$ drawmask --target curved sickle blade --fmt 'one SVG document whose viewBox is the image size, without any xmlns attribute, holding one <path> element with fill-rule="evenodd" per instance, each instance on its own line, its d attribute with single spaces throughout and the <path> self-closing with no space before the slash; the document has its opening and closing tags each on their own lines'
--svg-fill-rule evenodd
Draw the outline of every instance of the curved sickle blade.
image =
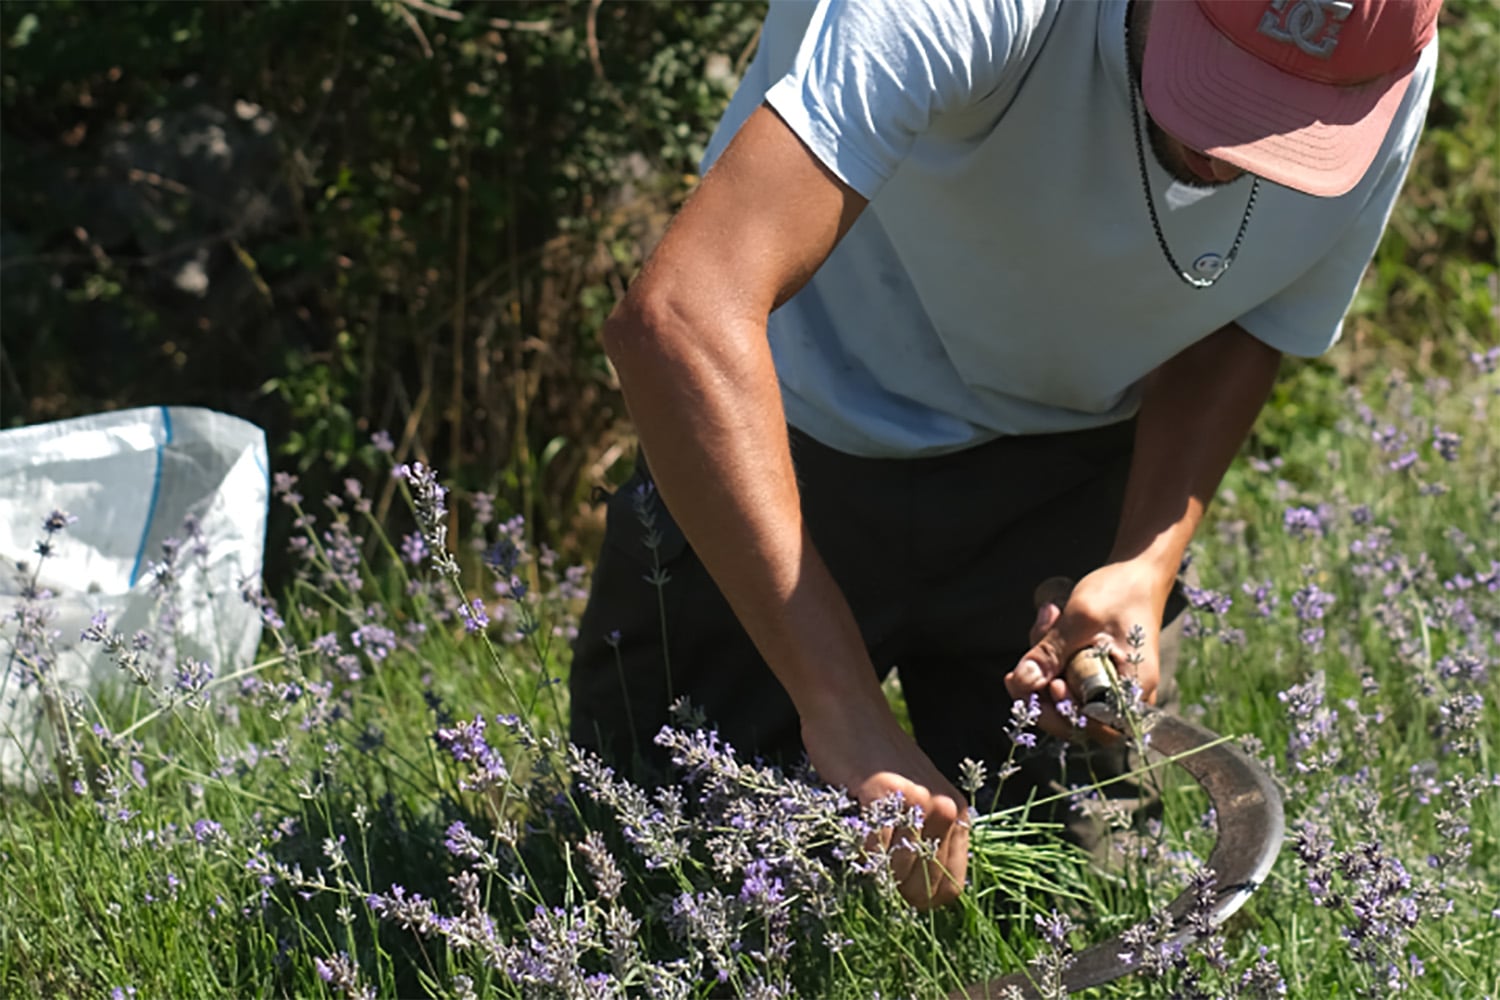
<svg viewBox="0 0 1500 1000">
<path fill-rule="evenodd" d="M 1265 770 L 1236 746 L 1221 741 L 1215 733 L 1170 714 L 1147 709 L 1151 750 L 1173 759 L 1204 788 L 1216 813 L 1219 836 L 1206 865 L 1216 874 L 1209 920 L 1216 925 L 1231 916 L 1267 876 L 1280 850 L 1286 830 L 1280 793 Z M 1122 934 L 1077 954 L 1072 966 L 1063 973 L 1063 985 L 1070 993 L 1109 982 L 1135 971 L 1118 957 L 1126 950 Z M 1017 995 L 1028 999 L 1040 996 L 1027 972 L 1020 972 L 971 986 L 950 996 L 957 998 L 1002 998 Z M 1183 941 L 1193 934 L 1188 920 L 1195 906 L 1193 890 L 1187 890 L 1169 905 L 1174 940 Z M 1114 711 L 1103 703 L 1087 706 L 1085 714 L 1113 728 L 1124 729 Z"/>
</svg>

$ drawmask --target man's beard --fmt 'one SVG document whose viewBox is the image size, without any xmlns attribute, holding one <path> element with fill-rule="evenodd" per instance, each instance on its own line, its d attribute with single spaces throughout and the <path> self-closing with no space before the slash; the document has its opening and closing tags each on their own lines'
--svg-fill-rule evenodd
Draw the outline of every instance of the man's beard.
<svg viewBox="0 0 1500 1000">
<path fill-rule="evenodd" d="M 1129 80 L 1128 85 L 1134 87 L 1141 97 L 1139 102 L 1146 122 L 1146 129 L 1151 151 L 1158 164 L 1177 182 L 1194 188 L 1214 189 L 1233 182 L 1238 177 L 1232 177 L 1222 181 L 1206 179 L 1190 169 L 1182 158 L 1175 142 L 1155 121 L 1146 108 L 1141 84 L 1143 71 L 1146 27 L 1145 6 L 1137 0 L 1131 0 L 1126 11 L 1128 44 L 1127 48 Z"/>
<path fill-rule="evenodd" d="M 1178 149 L 1166 132 L 1157 125 L 1146 111 L 1147 133 L 1151 150 L 1159 165 L 1177 182 L 1194 188 L 1210 190 L 1221 187 L 1238 179 L 1238 175 L 1224 180 L 1213 180 L 1207 179 L 1190 170 L 1182 160 Z"/>
</svg>

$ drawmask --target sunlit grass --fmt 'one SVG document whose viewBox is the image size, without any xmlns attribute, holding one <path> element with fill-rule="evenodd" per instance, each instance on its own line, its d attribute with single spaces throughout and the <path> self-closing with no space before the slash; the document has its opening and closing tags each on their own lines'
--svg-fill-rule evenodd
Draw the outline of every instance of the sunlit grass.
<svg viewBox="0 0 1500 1000">
<path fill-rule="evenodd" d="M 931 996 L 1067 954 L 1147 920 L 1194 878 L 1216 835 L 1201 790 L 1166 767 L 1163 822 L 1117 835 L 1109 864 L 1098 864 L 1036 824 L 989 817 L 975 826 L 970 888 L 954 908 L 922 915 L 901 904 L 877 857 L 867 857 L 853 804 L 808 778 L 749 768 L 685 722 L 678 750 L 693 774 L 672 792 L 635 791 L 567 752 L 555 736 L 565 718 L 567 646 L 582 594 L 580 574 L 528 546 L 520 523 L 482 522 L 454 547 L 467 567 L 464 587 L 349 503 L 322 515 L 374 540 L 355 587 L 330 584 L 314 545 L 303 577 L 277 599 L 261 661 L 216 672 L 200 703 L 173 693 L 172 672 L 82 698 L 59 690 L 76 756 L 34 756 L 34 790 L 8 789 L 0 836 L 0 988 L 16 995 L 233 995 L 684 995 Z M 1231 477 L 1194 554 L 1201 588 L 1180 672 L 1181 712 L 1249 746 L 1285 785 L 1290 836 L 1272 876 L 1223 933 L 1184 952 L 1140 950 L 1141 975 L 1119 982 L 1110 995 L 1261 996 L 1283 980 L 1290 995 L 1492 995 L 1500 962 L 1500 794 L 1495 787 L 1496 648 L 1500 625 L 1500 435 L 1493 358 L 1452 386 L 1384 381 L 1340 402 L 1344 423 L 1250 456 Z M 45 684 L 45 642 L 7 626 L 6 641 Z M 433 482 L 410 480 L 432 528 Z M 1061 953 L 1045 936 L 1070 924 Z"/>
</svg>

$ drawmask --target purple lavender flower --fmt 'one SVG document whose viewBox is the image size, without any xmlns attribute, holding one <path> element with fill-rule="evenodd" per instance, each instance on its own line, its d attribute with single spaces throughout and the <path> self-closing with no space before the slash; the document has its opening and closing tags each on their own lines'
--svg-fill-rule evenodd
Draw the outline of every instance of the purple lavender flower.
<svg viewBox="0 0 1500 1000">
<path fill-rule="evenodd" d="M 429 549 L 420 532 L 413 532 L 405 535 L 401 543 L 401 554 L 404 561 L 412 566 L 420 566 L 429 554 Z"/>
<path fill-rule="evenodd" d="M 446 751 L 458 763 L 469 765 L 468 771 L 460 780 L 460 788 L 469 791 L 479 791 L 504 785 L 511 777 L 506 762 L 497 750 L 490 745 L 485 735 L 486 723 L 483 715 L 478 715 L 470 722 L 460 722 L 451 727 L 441 728 L 436 732 L 436 740 L 440 748 Z"/>
<path fill-rule="evenodd" d="M 1339 755 L 1336 728 L 1338 712 L 1326 704 L 1326 679 L 1323 671 L 1317 671 L 1305 682 L 1277 694 L 1278 699 L 1287 706 L 1287 713 L 1291 728 L 1288 738 L 1287 757 L 1294 770 L 1303 773 L 1319 771 L 1337 761 Z"/>
<path fill-rule="evenodd" d="M 362 586 L 360 567 L 363 560 L 361 549 L 364 539 L 352 532 L 346 516 L 339 515 L 322 534 L 324 565 L 321 569 L 321 578 L 325 585 L 332 586 L 341 584 L 351 592 L 357 592 Z M 328 497 L 330 502 L 338 498 Z"/>
<path fill-rule="evenodd" d="M 331 659 L 339 656 L 342 652 L 337 632 L 328 632 L 322 634 L 313 640 L 310 647 L 313 652 Z"/>
<path fill-rule="evenodd" d="M 776 910 L 786 898 L 782 879 L 772 873 L 770 862 L 764 858 L 757 858 L 745 866 L 743 883 L 739 896 L 740 901 L 748 905 L 757 912 L 766 915 Z"/>
<path fill-rule="evenodd" d="M 548 987 L 565 996 L 590 996 L 585 982 L 589 975 L 584 968 L 584 956 L 602 944 L 597 924 L 586 916 L 560 907 L 550 908 L 537 906 L 526 927 L 529 940 L 524 951 L 518 951 L 507 973 L 519 982 Z"/>
<path fill-rule="evenodd" d="M 206 662 L 189 658 L 180 662 L 176 670 L 174 680 L 176 690 L 187 697 L 191 703 L 202 704 L 201 695 L 216 675 Z"/>
<path fill-rule="evenodd" d="M 1444 752 L 1465 755 L 1478 754 L 1480 747 L 1479 732 L 1485 704 L 1483 695 L 1476 692 L 1465 692 L 1451 695 L 1439 705 L 1440 729 L 1445 738 Z"/>
<path fill-rule="evenodd" d="M 1486 661 L 1481 657 L 1472 653 L 1458 652 L 1438 660 L 1436 667 L 1437 674 L 1445 680 L 1482 687 L 1488 681 L 1488 667 Z"/>
<path fill-rule="evenodd" d="M 568 753 L 568 767 L 578 780 L 579 788 L 593 800 L 608 807 L 615 813 L 626 839 L 642 857 L 647 867 L 653 870 L 671 869 L 688 855 L 689 847 L 685 835 L 690 828 L 684 813 L 684 802 L 680 790 L 668 787 L 658 788 L 654 800 L 632 783 L 619 779 L 612 770 L 594 755 L 570 745 Z"/>
<path fill-rule="evenodd" d="M 1288 996 L 1288 987 L 1276 962 L 1268 957 L 1268 949 L 1262 945 L 1259 949 L 1259 956 L 1254 964 L 1242 974 L 1238 985 L 1241 993 L 1247 996 L 1258 998 L 1275 998 Z"/>
<path fill-rule="evenodd" d="M 1175 938 L 1172 916 L 1164 910 L 1158 910 L 1149 915 L 1144 921 L 1126 930 L 1121 936 L 1126 950 L 1117 956 L 1121 962 L 1130 967 L 1140 976 L 1159 977 L 1178 967 L 1184 957 L 1184 948 Z"/>
<path fill-rule="evenodd" d="M 625 879 L 611 853 L 605 843 L 603 835 L 597 830 L 590 830 L 575 848 L 583 859 L 601 899 L 612 903 L 620 898 L 626 886 Z"/>
<path fill-rule="evenodd" d="M 1433 447 L 1444 460 L 1451 463 L 1458 461 L 1460 456 L 1459 452 L 1462 440 L 1459 434 L 1434 427 L 1433 432 Z"/>
<path fill-rule="evenodd" d="M 482 528 L 493 522 L 495 515 L 494 496 L 488 492 L 476 491 L 470 495 L 470 500 L 475 526 Z"/>
<path fill-rule="evenodd" d="M 1378 427 L 1372 431 L 1371 438 L 1382 450 L 1388 453 L 1393 452 L 1401 448 L 1407 442 L 1407 436 L 1394 425 L 1388 424 Z"/>
<path fill-rule="evenodd" d="M 275 632 L 285 629 L 285 622 L 279 614 L 274 600 L 264 595 L 258 578 L 248 577 L 240 581 L 240 592 L 242 600 L 257 607 L 265 626 Z"/>
<path fill-rule="evenodd" d="M 459 605 L 460 614 L 463 619 L 466 632 L 474 634 L 484 631 L 490 625 L 490 618 L 486 611 L 483 599 L 475 598 L 469 603 Z"/>
<path fill-rule="evenodd" d="M 1047 947 L 1032 963 L 1033 983 L 1039 995 L 1047 1000 L 1060 1000 L 1069 994 L 1063 983 L 1063 974 L 1077 961 L 1068 938 L 1074 929 L 1070 918 L 1053 908 L 1050 915 L 1036 914 L 1034 918 L 1035 925 Z"/>
<path fill-rule="evenodd" d="M 1074 928 L 1070 918 L 1054 908 L 1049 915 L 1039 914 L 1034 915 L 1034 923 L 1044 942 L 1053 949 L 1061 949 L 1067 946 L 1068 938 Z"/>
<path fill-rule="evenodd" d="M 512 575 L 520 559 L 521 550 L 510 537 L 502 537 L 492 544 L 484 553 L 484 562 L 500 579 L 507 579 Z"/>
<path fill-rule="evenodd" d="M 457 563 L 447 549 L 447 489 L 439 483 L 436 471 L 420 462 L 397 466 L 394 473 L 406 482 L 411 490 L 414 508 L 419 528 L 429 550 L 436 570 L 444 576 L 457 580 L 460 570 Z"/>
<path fill-rule="evenodd" d="M 478 863 L 480 868 L 486 870 L 498 870 L 498 861 L 488 848 L 484 841 L 470 831 L 462 821 L 454 821 L 447 829 L 444 840 L 444 847 L 452 855 Z M 514 840 L 513 835 L 508 834 L 507 839 Z"/>
<path fill-rule="evenodd" d="M 440 929 L 443 919 L 438 915 L 434 901 L 416 893 L 410 893 L 401 885 L 393 884 L 387 894 L 371 894 L 366 897 L 366 906 L 379 918 L 392 920 L 404 929 L 413 930 L 420 934 L 429 935 Z"/>
<path fill-rule="evenodd" d="M 588 573 L 587 567 L 583 565 L 574 565 L 565 570 L 562 579 L 559 583 L 557 593 L 558 598 L 564 601 L 578 601 L 585 600 L 588 595 L 587 577 Z"/>
<path fill-rule="evenodd" d="M 206 844 L 215 841 L 224 836 L 224 830 L 221 824 L 213 820 L 204 818 L 195 821 L 192 826 L 192 832 L 195 841 L 200 844 Z"/>
<path fill-rule="evenodd" d="M 1288 534 L 1294 538 L 1320 537 L 1326 533 L 1326 524 L 1321 511 L 1301 506 L 1286 508 L 1283 519 L 1284 527 Z"/>
<path fill-rule="evenodd" d="M 328 958 L 314 957 L 314 967 L 320 979 L 332 987 L 335 992 L 347 1000 L 374 1000 L 375 992 L 373 988 L 365 987 L 360 984 L 357 966 L 345 952 Z"/>
<path fill-rule="evenodd" d="M 1010 720 L 1006 727 L 1006 733 L 1015 745 L 1033 749 L 1037 743 L 1037 736 L 1034 727 L 1042 712 L 1039 694 L 1033 691 L 1027 700 L 1023 701 L 1018 699 L 1011 701 Z"/>
<path fill-rule="evenodd" d="M 1084 729 L 1087 725 L 1088 719 L 1079 706 L 1075 704 L 1071 698 L 1063 698 L 1055 703 L 1055 709 L 1059 716 L 1071 723 L 1076 729 Z"/>
<path fill-rule="evenodd" d="M 378 623 L 372 622 L 361 626 L 351 634 L 351 641 L 354 646 L 364 651 L 370 659 L 377 662 L 385 660 L 395 649 L 398 641 L 395 633 L 387 627 Z"/>
<path fill-rule="evenodd" d="M 139 631 L 132 640 L 128 642 L 122 634 L 108 629 L 106 614 L 101 610 L 92 617 L 90 625 L 81 632 L 82 641 L 101 643 L 115 665 L 127 673 L 136 684 L 149 685 L 153 679 L 153 672 L 146 658 L 151 646 L 150 637 Z M 23 637 L 28 633 L 24 604 L 21 613 Z M 40 629 L 44 622 L 38 621 L 33 629 Z"/>
<path fill-rule="evenodd" d="M 107 627 L 107 613 L 101 610 L 92 614 L 90 625 L 83 630 L 80 637 L 82 641 L 103 643 L 108 637 L 110 633 Z"/>
<path fill-rule="evenodd" d="M 737 939 L 736 928 L 738 920 L 739 903 L 710 888 L 700 892 L 681 892 L 673 898 L 664 919 L 668 928 L 679 939 L 699 942 L 706 948 L 708 958 L 724 981 L 731 971 L 730 953 Z"/>
<path fill-rule="evenodd" d="M 1335 595 L 1321 589 L 1315 582 L 1310 581 L 1292 595 L 1291 603 L 1298 620 L 1304 623 L 1316 623 L 1323 620 L 1329 608 L 1336 602 Z"/>
<path fill-rule="evenodd" d="M 1207 611 L 1212 614 L 1221 615 L 1226 614 L 1232 606 L 1232 598 L 1228 595 L 1205 589 L 1184 585 L 1183 592 L 1189 603 L 1193 608 Z"/>
<path fill-rule="evenodd" d="M 273 494 L 281 499 L 283 503 L 290 507 L 297 507 L 303 502 L 303 496 L 295 490 L 298 480 L 296 475 L 283 471 L 274 474 L 272 490 Z"/>
</svg>

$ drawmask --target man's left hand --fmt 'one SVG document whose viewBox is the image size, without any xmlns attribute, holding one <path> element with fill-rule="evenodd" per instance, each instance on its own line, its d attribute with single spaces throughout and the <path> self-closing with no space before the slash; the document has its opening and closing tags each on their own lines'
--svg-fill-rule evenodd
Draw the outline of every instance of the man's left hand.
<svg viewBox="0 0 1500 1000">
<path fill-rule="evenodd" d="M 1103 566 L 1079 580 L 1065 600 L 1060 595 L 1041 603 L 1029 637 L 1032 647 L 1004 680 L 1012 698 L 1025 699 L 1035 692 L 1041 694 L 1042 712 L 1037 725 L 1053 735 L 1077 739 L 1081 730 L 1057 711 L 1055 704 L 1069 698 L 1077 711 L 1083 708 L 1065 680 L 1065 666 L 1076 653 L 1105 644 L 1118 675 L 1136 678 L 1145 700 L 1154 702 L 1159 679 L 1159 644 L 1160 624 L 1171 580 L 1164 586 L 1158 574 L 1135 562 L 1123 561 Z M 1136 630 L 1138 643 L 1131 645 L 1131 630 Z"/>
</svg>

